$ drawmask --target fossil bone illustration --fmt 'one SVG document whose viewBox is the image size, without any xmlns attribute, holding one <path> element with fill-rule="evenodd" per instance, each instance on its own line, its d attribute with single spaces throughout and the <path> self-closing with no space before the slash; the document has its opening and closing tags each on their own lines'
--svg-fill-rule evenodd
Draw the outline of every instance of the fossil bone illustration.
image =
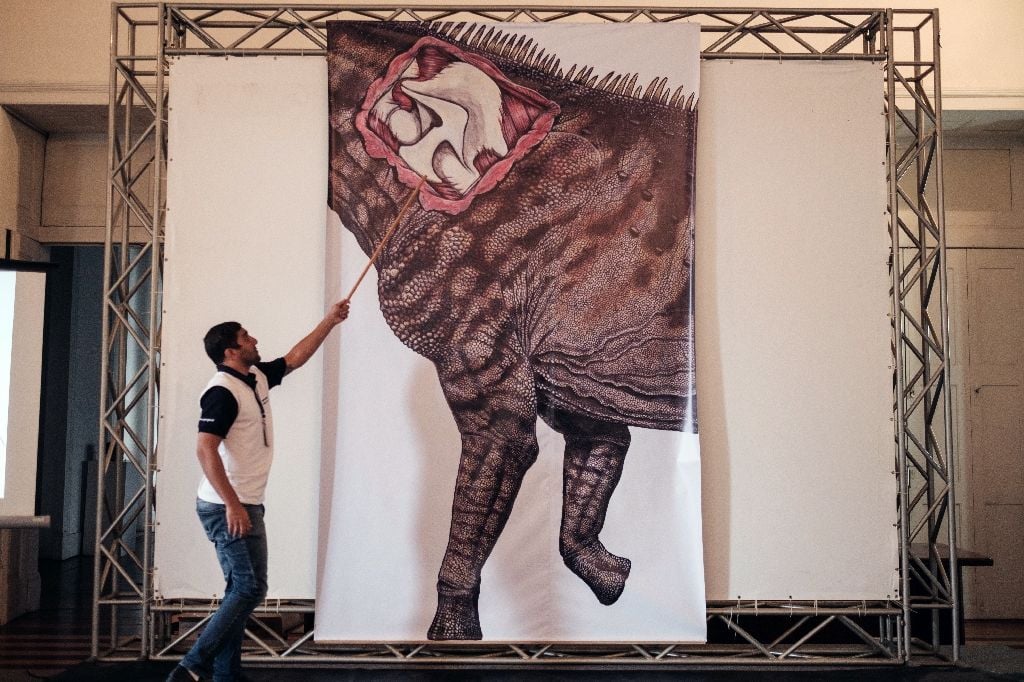
<svg viewBox="0 0 1024 682">
<path fill-rule="evenodd" d="M 632 564 L 606 549 L 598 538 L 630 444 L 630 427 L 696 431 L 691 304 L 693 175 L 696 116 L 694 97 L 668 90 L 660 77 L 645 88 L 633 77 L 610 75 L 599 81 L 589 68 L 562 70 L 557 59 L 503 26 L 333 21 L 329 26 L 331 156 L 329 202 L 364 251 L 371 254 L 407 196 L 425 178 L 417 200 L 385 247 L 377 263 L 379 304 L 387 323 L 404 344 L 432 361 L 462 440 L 448 543 L 438 576 L 436 613 L 427 635 L 434 640 L 481 639 L 478 604 L 481 571 L 508 519 L 525 473 L 538 455 L 537 416 L 565 437 L 560 551 L 566 566 L 587 584 L 602 604 L 613 604 L 622 593 Z"/>
</svg>

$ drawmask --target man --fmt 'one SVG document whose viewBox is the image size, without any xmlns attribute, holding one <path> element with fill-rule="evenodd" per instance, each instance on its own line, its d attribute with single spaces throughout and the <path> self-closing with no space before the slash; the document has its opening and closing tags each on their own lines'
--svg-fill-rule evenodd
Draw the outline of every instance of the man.
<svg viewBox="0 0 1024 682">
<path fill-rule="evenodd" d="M 200 398 L 201 413 L 198 430 L 197 453 L 204 475 L 198 490 L 197 512 L 209 539 L 213 542 L 226 580 L 225 597 L 195 644 L 169 676 L 168 681 L 193 681 L 207 678 L 212 668 L 213 682 L 226 682 L 239 679 L 241 650 L 247 618 L 264 598 L 267 590 L 267 544 L 264 523 L 264 494 L 273 455 L 273 426 L 268 391 L 281 383 L 284 376 L 305 364 L 324 342 L 331 330 L 349 316 L 348 300 L 334 304 L 321 322 L 283 357 L 262 363 L 255 338 L 236 321 L 214 325 L 203 338 L 206 352 L 218 369 Z"/>
</svg>

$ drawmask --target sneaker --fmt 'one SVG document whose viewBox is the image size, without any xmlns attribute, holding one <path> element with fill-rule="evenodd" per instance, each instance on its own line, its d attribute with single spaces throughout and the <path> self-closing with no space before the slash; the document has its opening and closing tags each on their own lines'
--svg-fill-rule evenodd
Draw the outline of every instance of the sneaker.
<svg viewBox="0 0 1024 682">
<path fill-rule="evenodd" d="M 166 682 L 199 682 L 202 678 L 189 670 L 183 666 L 179 664 L 172 670 L 166 679 Z"/>
</svg>

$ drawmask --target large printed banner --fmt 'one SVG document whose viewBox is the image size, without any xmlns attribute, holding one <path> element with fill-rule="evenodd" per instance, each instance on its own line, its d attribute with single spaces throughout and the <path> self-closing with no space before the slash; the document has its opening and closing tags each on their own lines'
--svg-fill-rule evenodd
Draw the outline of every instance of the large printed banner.
<svg viewBox="0 0 1024 682">
<path fill-rule="evenodd" d="M 427 25 L 407 23 L 337 22 L 329 25 L 330 206 L 341 226 L 329 232 L 329 268 L 347 288 L 374 252 L 377 266 L 353 300 L 353 328 L 342 338 L 337 401 L 328 400 L 326 443 L 322 483 L 316 634 L 319 640 L 703 640 L 705 636 L 693 334 L 694 173 L 699 49 L 697 25 Z"/>
</svg>

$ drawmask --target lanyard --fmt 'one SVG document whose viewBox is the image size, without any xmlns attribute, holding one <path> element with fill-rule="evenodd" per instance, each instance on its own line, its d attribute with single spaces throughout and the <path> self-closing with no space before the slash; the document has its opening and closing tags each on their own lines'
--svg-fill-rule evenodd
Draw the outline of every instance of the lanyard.
<svg viewBox="0 0 1024 682">
<path fill-rule="evenodd" d="M 267 430 L 267 425 L 266 412 L 261 399 L 257 390 L 257 385 L 250 386 L 251 387 L 261 415 L 261 420 L 264 444 L 267 447 L 269 447 L 269 440 Z"/>
</svg>

